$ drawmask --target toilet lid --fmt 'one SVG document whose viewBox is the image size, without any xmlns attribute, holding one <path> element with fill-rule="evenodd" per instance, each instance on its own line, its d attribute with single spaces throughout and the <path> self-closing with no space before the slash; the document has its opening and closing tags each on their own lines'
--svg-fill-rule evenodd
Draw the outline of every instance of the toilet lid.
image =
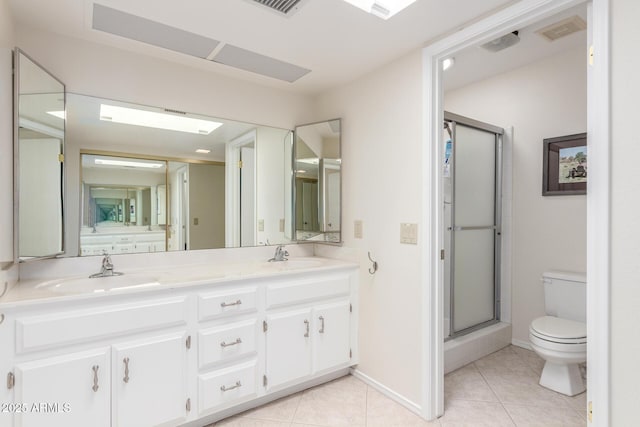
<svg viewBox="0 0 640 427">
<path fill-rule="evenodd" d="M 531 324 L 531 330 L 539 335 L 545 336 L 550 338 L 567 339 L 575 339 L 586 338 L 586 323 L 565 319 L 558 318 L 553 316 L 545 316 L 535 319 Z"/>
</svg>

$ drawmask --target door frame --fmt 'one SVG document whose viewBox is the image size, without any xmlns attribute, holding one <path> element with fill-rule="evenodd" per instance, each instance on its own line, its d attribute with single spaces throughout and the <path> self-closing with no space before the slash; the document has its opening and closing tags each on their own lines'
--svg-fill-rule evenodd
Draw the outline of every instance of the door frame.
<svg viewBox="0 0 640 427">
<path fill-rule="evenodd" d="M 420 236 L 423 242 L 429 242 L 421 248 L 424 261 L 421 269 L 423 320 L 425 331 L 423 335 L 422 414 L 425 419 L 433 419 L 444 413 L 443 290 L 441 285 L 444 266 L 440 258 L 440 249 L 444 247 L 443 218 L 439 208 L 442 202 L 442 180 L 440 172 L 440 160 L 444 155 L 444 144 L 441 126 L 444 108 L 442 60 L 468 47 L 486 42 L 579 4 L 589 4 L 588 42 L 592 52 L 597 52 L 597 60 L 590 62 L 588 68 L 588 148 L 590 155 L 590 179 L 587 200 L 587 282 L 598 286 L 587 286 L 587 331 L 589 338 L 587 357 L 589 368 L 587 383 L 587 398 L 597 410 L 593 412 L 593 424 L 608 425 L 610 418 L 610 344 L 609 340 L 610 322 L 610 185 L 610 33 L 609 28 L 610 0 L 523 0 L 422 49 L 423 51 L 423 83 L 424 115 L 422 163 L 423 177 L 422 209 L 424 225 Z"/>
<path fill-rule="evenodd" d="M 240 247 L 240 234 L 241 226 L 240 211 L 241 189 L 239 164 L 241 148 L 252 144 L 255 150 L 256 158 L 258 154 L 257 139 L 257 130 L 254 129 L 228 142 L 226 148 L 225 177 L 226 181 L 225 202 L 225 247 Z M 256 175 L 254 172 L 254 189 L 257 188 L 255 180 Z M 257 224 L 254 224 L 255 229 L 254 234 L 257 235 Z M 257 212 L 254 212 L 254 217 L 257 217 Z"/>
</svg>

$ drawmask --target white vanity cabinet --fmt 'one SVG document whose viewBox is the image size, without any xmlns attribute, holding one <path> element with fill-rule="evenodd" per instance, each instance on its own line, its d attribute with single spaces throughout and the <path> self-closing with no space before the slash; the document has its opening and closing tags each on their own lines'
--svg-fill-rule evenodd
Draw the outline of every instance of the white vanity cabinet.
<svg viewBox="0 0 640 427">
<path fill-rule="evenodd" d="M 287 265 L 266 264 L 264 277 L 258 274 L 207 281 L 197 269 L 197 280 L 126 292 L 119 291 L 22 302 L 16 305 L 0 302 L 0 374 L 7 377 L 7 387 L 0 388 L 0 401 L 29 406 L 9 414 L 0 412 L 0 427 L 60 426 L 69 427 L 125 427 L 205 425 L 232 414 L 344 374 L 357 362 L 357 320 L 356 311 L 358 270 L 355 265 L 333 261 L 335 267 L 308 271 L 286 271 Z"/>
<path fill-rule="evenodd" d="M 267 287 L 267 316 L 263 326 L 266 344 L 266 386 L 269 390 L 279 388 L 302 378 L 324 373 L 328 370 L 349 365 L 353 356 L 352 345 L 352 310 L 350 277 L 346 275 L 331 275 L 324 277 L 288 281 Z"/>
<path fill-rule="evenodd" d="M 14 413 L 16 427 L 61 427 L 80 426 L 109 427 L 111 402 L 110 387 L 110 352 L 108 348 L 102 348 L 97 350 L 75 353 L 17 364 L 15 368 L 15 405 L 23 406 L 11 408 Z"/>
<path fill-rule="evenodd" d="M 186 419 L 189 404 L 187 394 L 187 351 L 191 344 L 185 331 L 172 334 L 159 336 L 123 343 L 115 344 L 112 348 L 112 404 L 113 408 L 112 427 L 139 427 L 163 425 L 175 425 Z"/>
</svg>

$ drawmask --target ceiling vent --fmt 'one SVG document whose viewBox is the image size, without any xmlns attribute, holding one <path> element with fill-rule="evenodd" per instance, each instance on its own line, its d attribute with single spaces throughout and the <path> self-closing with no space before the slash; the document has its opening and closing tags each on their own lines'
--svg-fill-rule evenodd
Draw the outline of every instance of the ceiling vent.
<svg viewBox="0 0 640 427">
<path fill-rule="evenodd" d="M 572 34 L 586 29 L 588 24 L 579 16 L 575 15 L 575 16 L 562 20 L 536 31 L 536 33 L 549 41 L 554 41 Z"/>
<path fill-rule="evenodd" d="M 305 2 L 307 0 L 249 0 L 255 3 L 259 4 L 281 15 L 290 16 L 299 10 Z"/>
</svg>

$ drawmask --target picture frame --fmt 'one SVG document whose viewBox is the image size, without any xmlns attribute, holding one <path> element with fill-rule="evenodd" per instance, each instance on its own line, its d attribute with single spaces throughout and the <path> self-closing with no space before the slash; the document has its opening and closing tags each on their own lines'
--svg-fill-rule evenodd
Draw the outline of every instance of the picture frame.
<svg viewBox="0 0 640 427">
<path fill-rule="evenodd" d="M 587 142 L 587 133 L 576 134 L 544 139 L 543 144 L 543 163 L 542 196 L 570 195 L 585 195 L 587 190 L 588 163 Z"/>
</svg>

